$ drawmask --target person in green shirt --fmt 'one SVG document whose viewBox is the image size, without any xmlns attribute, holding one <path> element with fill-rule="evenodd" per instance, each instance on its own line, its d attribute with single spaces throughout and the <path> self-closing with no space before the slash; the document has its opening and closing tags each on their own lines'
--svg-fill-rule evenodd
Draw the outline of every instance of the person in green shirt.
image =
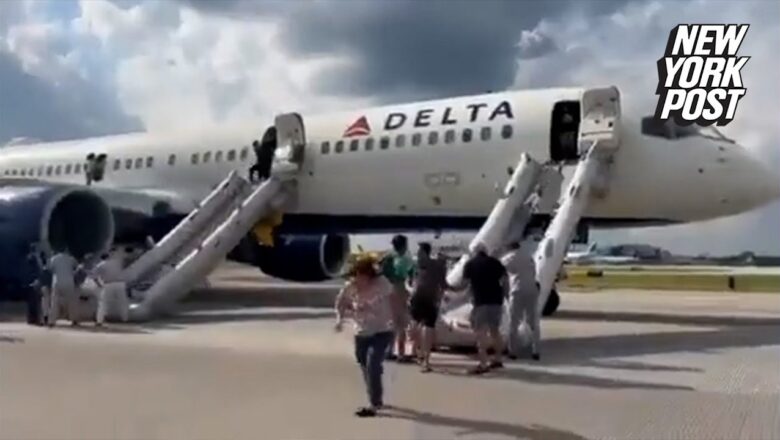
<svg viewBox="0 0 780 440">
<path fill-rule="evenodd" d="M 396 335 L 395 340 L 396 354 L 392 354 L 392 346 L 388 355 L 389 360 L 397 358 L 399 362 L 412 362 L 412 358 L 406 354 L 407 331 L 409 324 L 409 312 L 408 308 L 409 292 L 406 286 L 407 282 L 412 277 L 414 270 L 414 261 L 408 251 L 408 238 L 403 235 L 397 235 L 391 240 L 393 250 L 382 259 L 382 274 L 393 284 L 393 294 L 391 298 L 393 309 L 393 318 Z"/>
</svg>

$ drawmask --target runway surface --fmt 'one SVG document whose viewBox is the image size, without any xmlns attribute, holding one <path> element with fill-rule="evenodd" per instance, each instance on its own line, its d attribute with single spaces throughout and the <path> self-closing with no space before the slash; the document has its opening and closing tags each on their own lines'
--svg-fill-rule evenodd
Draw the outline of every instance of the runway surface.
<svg viewBox="0 0 780 440">
<path fill-rule="evenodd" d="M 336 284 L 311 287 L 262 280 L 253 270 L 228 268 L 215 275 L 212 288 L 197 295 L 198 301 L 186 304 L 187 312 L 174 318 L 141 326 L 113 325 L 107 330 L 60 328 L 52 330 L 30 327 L 18 322 L 0 322 L 0 439 L 255 439 L 259 438 L 300 439 L 596 439 L 780 439 L 780 303 L 775 295 L 680 292 L 638 292 L 564 293 L 561 313 L 543 322 L 543 362 L 518 361 L 486 377 L 472 378 L 462 373 L 474 360 L 460 354 L 436 354 L 434 374 L 421 374 L 415 366 L 388 364 L 385 378 L 388 403 L 395 406 L 379 419 L 356 419 L 351 412 L 364 401 L 360 375 L 352 358 L 350 334 L 334 334 L 331 309 L 295 305 L 315 295 L 324 303 L 335 293 Z"/>
</svg>

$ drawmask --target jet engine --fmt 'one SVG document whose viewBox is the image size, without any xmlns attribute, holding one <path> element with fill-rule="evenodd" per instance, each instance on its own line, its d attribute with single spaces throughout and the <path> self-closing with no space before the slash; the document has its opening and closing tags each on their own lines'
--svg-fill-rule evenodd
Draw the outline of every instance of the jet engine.
<svg viewBox="0 0 780 440">
<path fill-rule="evenodd" d="M 114 222 L 110 206 L 99 196 L 86 188 L 47 185 L 38 183 L 19 182 L 0 185 L 0 291 L 13 294 L 28 285 L 34 276 L 33 267 L 28 260 L 31 243 L 38 243 L 41 250 L 49 252 L 67 250 L 78 258 L 91 254 L 101 253 L 109 249 L 114 239 Z"/>
<path fill-rule="evenodd" d="M 329 234 L 327 235 L 293 235 L 276 237 L 274 247 L 262 246 L 252 243 L 251 258 L 247 258 L 246 251 L 242 252 L 243 256 L 240 260 L 257 266 L 265 273 L 276 278 L 292 281 L 303 282 L 314 282 L 327 280 L 339 276 L 342 272 L 347 262 L 350 250 L 350 241 L 348 235 Z M 247 250 L 246 242 L 238 247 Z"/>
</svg>

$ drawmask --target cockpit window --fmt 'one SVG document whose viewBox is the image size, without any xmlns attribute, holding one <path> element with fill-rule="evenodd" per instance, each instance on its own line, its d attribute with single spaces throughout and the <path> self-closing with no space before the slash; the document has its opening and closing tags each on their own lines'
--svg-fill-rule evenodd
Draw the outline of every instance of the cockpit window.
<svg viewBox="0 0 780 440">
<path fill-rule="evenodd" d="M 686 126 L 681 126 L 675 123 L 673 120 L 661 121 L 652 116 L 642 118 L 641 127 L 642 134 L 650 136 L 660 137 L 671 140 L 696 136 L 703 137 L 715 140 L 735 143 L 735 141 L 725 136 L 713 125 L 707 127 L 703 127 L 693 124 Z"/>
<path fill-rule="evenodd" d="M 697 135 L 698 126 L 694 125 L 693 124 L 685 127 L 678 125 L 673 120 L 662 121 L 657 119 L 653 116 L 647 116 L 642 119 L 642 134 L 670 139 L 670 140 Z"/>
</svg>

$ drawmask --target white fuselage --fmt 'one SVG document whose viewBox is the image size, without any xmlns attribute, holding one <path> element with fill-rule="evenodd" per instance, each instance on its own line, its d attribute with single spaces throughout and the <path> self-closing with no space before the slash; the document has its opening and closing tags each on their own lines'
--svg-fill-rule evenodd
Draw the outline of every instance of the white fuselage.
<svg viewBox="0 0 780 440">
<path fill-rule="evenodd" d="M 575 88 L 508 92 L 383 107 L 318 116 L 303 116 L 307 140 L 297 202 L 288 214 L 362 218 L 485 218 L 523 152 L 540 162 L 550 163 L 551 111 L 557 101 L 578 101 L 585 89 Z M 643 135 L 638 120 L 622 116 L 621 143 L 610 172 L 608 193 L 589 204 L 584 217 L 630 224 L 635 221 L 685 222 L 736 214 L 765 203 L 778 196 L 777 179 L 737 144 L 699 136 L 671 139 Z M 0 150 L 0 176 L 77 184 L 85 184 L 83 165 L 88 154 L 107 155 L 104 178 L 93 186 L 139 192 L 168 200 L 177 212 L 186 213 L 234 168 L 244 175 L 256 159 L 249 143 L 261 137 L 266 127 L 259 124 L 252 128 L 203 130 L 174 134 L 145 133 L 11 147 Z M 358 123 L 351 137 L 344 136 L 364 116 L 367 127 Z M 367 139 L 373 139 L 373 149 L 366 151 Z M 389 145 L 383 150 L 381 138 L 388 137 Z M 466 141 L 465 130 L 471 130 L 471 141 Z M 75 174 L 76 163 L 82 170 Z M 564 175 L 572 166 L 564 166 Z M 329 143 L 325 154 L 323 142 Z"/>
</svg>

